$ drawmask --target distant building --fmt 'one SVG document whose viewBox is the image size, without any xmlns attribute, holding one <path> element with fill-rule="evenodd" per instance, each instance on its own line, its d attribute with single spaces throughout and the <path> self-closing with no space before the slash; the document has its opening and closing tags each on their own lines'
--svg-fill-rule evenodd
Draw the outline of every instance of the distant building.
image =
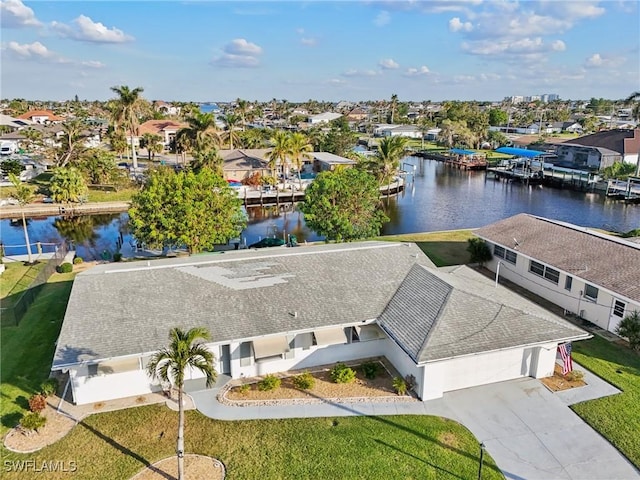
<svg viewBox="0 0 640 480">
<path fill-rule="evenodd" d="M 25 113 L 17 117 L 19 119 L 26 119 L 39 124 L 58 123 L 63 122 L 64 118 L 56 115 L 52 112 L 48 110 L 33 110 Z"/>
<path fill-rule="evenodd" d="M 319 114 L 310 116 L 307 119 L 308 123 L 312 124 L 312 125 L 324 123 L 328 123 L 341 117 L 342 117 L 342 114 L 331 112 L 327 112 Z"/>
<path fill-rule="evenodd" d="M 178 131 L 186 126 L 186 124 L 169 120 L 149 120 L 139 126 L 139 136 L 136 141 L 139 145 L 139 138 L 143 136 L 145 133 L 149 133 L 161 136 L 162 138 L 161 143 L 167 148 L 175 138 Z"/>
<path fill-rule="evenodd" d="M 559 95 L 555 94 L 540 94 L 542 95 L 522 96 L 511 96 L 505 97 L 504 101 L 509 102 L 513 104 L 524 103 L 539 101 L 546 103 L 559 100 L 560 99 Z"/>
<path fill-rule="evenodd" d="M 627 163 L 637 164 L 640 150 L 640 129 L 633 129 L 635 130 L 623 129 L 606 130 L 567 141 L 573 144 L 605 148 L 621 155 L 621 160 Z"/>
</svg>

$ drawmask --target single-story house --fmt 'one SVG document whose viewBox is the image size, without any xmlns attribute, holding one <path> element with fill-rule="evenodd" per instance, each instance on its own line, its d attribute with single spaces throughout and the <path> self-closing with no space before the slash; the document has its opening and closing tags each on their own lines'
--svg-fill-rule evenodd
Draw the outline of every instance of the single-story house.
<svg viewBox="0 0 640 480">
<path fill-rule="evenodd" d="M 40 124 L 55 123 L 63 122 L 64 118 L 56 115 L 49 110 L 32 110 L 18 116 L 17 118 L 20 119 L 28 120 L 32 122 Z"/>
<path fill-rule="evenodd" d="M 555 154 L 558 158 L 552 162 L 561 167 L 582 170 L 589 170 L 598 171 L 612 165 L 616 162 L 622 161 L 622 154 L 603 147 L 589 146 L 573 143 L 562 142 L 555 145 Z"/>
<path fill-rule="evenodd" d="M 627 314 L 640 309 L 640 245 L 632 242 L 571 224 L 525 214 L 520 214 L 476 230 L 474 234 L 488 242 L 494 258 L 485 265 L 494 272 L 499 269 L 499 275 L 554 303 L 565 310 L 593 323 L 606 330 L 613 332 L 619 323 Z"/>
<path fill-rule="evenodd" d="M 607 130 L 569 140 L 568 143 L 588 146 L 605 148 L 615 152 L 622 156 L 623 161 L 628 163 L 637 164 L 640 151 L 640 129 L 617 129 Z"/>
<path fill-rule="evenodd" d="M 383 241 L 234 251 L 209 255 L 132 263 L 99 265 L 78 275 L 74 281 L 51 370 L 67 372 L 74 403 L 81 404 L 139 395 L 162 389 L 144 370 L 152 355 L 167 344 L 170 328 L 205 327 L 213 337 L 207 347 L 216 355 L 216 370 L 235 379 L 385 355 L 402 375 L 415 375 L 417 394 L 424 400 L 441 397 L 446 391 L 528 376 L 539 378 L 552 375 L 558 344 L 588 338 L 590 334 L 503 287 L 466 266 L 437 269 L 416 245 Z M 197 371 L 186 372 L 185 391 L 203 390 L 205 381 Z"/>
<path fill-rule="evenodd" d="M 312 115 L 307 118 L 307 122 L 312 125 L 315 125 L 323 123 L 328 123 L 343 116 L 339 113 L 329 112 L 325 112 L 317 115 Z"/>
<path fill-rule="evenodd" d="M 21 119 L 15 118 L 5 114 L 0 114 L 0 126 L 7 127 L 13 130 L 19 130 L 30 126 L 34 124 L 31 120 Z"/>
<path fill-rule="evenodd" d="M 223 171 L 225 179 L 240 181 L 253 175 L 258 172 L 263 176 L 271 176 L 271 171 L 268 166 L 268 155 L 271 149 L 234 149 L 232 150 L 219 150 L 219 154 L 223 160 Z"/>
<path fill-rule="evenodd" d="M 419 139 L 422 138 L 422 131 L 417 126 L 411 125 L 397 125 L 391 127 L 380 129 L 380 135 L 387 137 L 393 137 L 397 136 L 402 137 Z"/>
<path fill-rule="evenodd" d="M 166 115 L 180 115 L 181 107 L 173 105 L 164 101 L 153 101 L 153 108 L 157 111 Z"/>
<path fill-rule="evenodd" d="M 327 152 L 312 152 L 310 154 L 312 158 L 314 172 L 333 171 L 338 166 L 342 166 L 351 167 L 357 164 L 355 160 L 340 156 Z"/>
</svg>

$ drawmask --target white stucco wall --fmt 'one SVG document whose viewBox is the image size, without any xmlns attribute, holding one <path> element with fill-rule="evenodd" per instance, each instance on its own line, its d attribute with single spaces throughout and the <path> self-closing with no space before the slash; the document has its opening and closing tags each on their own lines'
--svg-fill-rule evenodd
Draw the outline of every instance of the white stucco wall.
<svg viewBox="0 0 640 480">
<path fill-rule="evenodd" d="M 510 349 L 473 355 L 425 364 L 425 386 L 422 400 L 441 398 L 444 392 L 524 377 L 540 375 L 550 369 L 553 373 L 553 364 L 555 360 L 555 346 L 552 357 L 548 352 L 540 356 L 540 346 Z"/>
<path fill-rule="evenodd" d="M 424 369 L 415 364 L 411 358 L 393 341 L 389 340 L 385 346 L 384 355 L 394 366 L 402 376 L 413 375 L 416 379 L 415 393 L 421 398 L 423 398 L 423 392 L 425 384 L 424 377 Z"/>
<path fill-rule="evenodd" d="M 112 374 L 99 375 L 91 377 L 86 376 L 86 368 L 81 368 L 80 371 L 71 370 L 70 374 L 72 385 L 72 390 L 75 403 L 78 405 L 147 394 L 161 389 L 158 384 L 152 385 L 152 381 L 148 378 L 145 372 L 141 370 Z"/>
<path fill-rule="evenodd" d="M 596 284 L 588 283 L 598 289 L 598 297 L 595 301 L 584 296 L 586 282 L 579 277 L 580 271 L 570 272 L 565 272 L 551 265 L 549 266 L 560 272 L 558 285 L 529 271 L 530 259 L 513 249 L 517 254 L 516 265 L 494 256 L 492 260 L 485 265 L 494 273 L 500 260 L 500 266 L 499 273 L 501 278 L 505 278 L 548 300 L 561 307 L 568 312 L 578 315 L 606 330 L 615 332 L 615 328 L 621 319 L 613 314 L 613 306 L 616 299 L 626 304 L 625 315 L 631 313 L 634 309 L 640 311 L 640 304 L 603 288 Z M 564 289 L 567 276 L 572 276 L 571 290 Z M 493 252 L 493 243 L 487 242 L 492 252 Z"/>
</svg>

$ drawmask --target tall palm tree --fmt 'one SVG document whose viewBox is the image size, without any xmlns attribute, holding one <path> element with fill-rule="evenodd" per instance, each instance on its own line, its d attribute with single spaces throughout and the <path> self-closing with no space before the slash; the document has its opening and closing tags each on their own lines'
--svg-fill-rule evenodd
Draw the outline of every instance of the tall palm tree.
<svg viewBox="0 0 640 480">
<path fill-rule="evenodd" d="M 224 116 L 224 121 L 226 126 L 223 135 L 229 142 L 229 149 L 233 150 L 234 139 L 238 144 L 239 140 L 239 136 L 236 129 L 242 118 L 238 115 L 232 113 Z"/>
<path fill-rule="evenodd" d="M 249 104 L 248 100 L 244 100 L 239 98 L 236 101 L 236 110 L 240 116 L 241 120 L 242 129 L 243 133 L 245 131 L 246 121 L 246 115 L 248 110 Z"/>
<path fill-rule="evenodd" d="M 394 122 L 395 113 L 397 109 L 398 99 L 398 95 L 396 94 L 392 94 L 391 99 L 391 122 L 389 123 L 393 124 Z"/>
<path fill-rule="evenodd" d="M 220 146 L 220 135 L 216 123 L 215 114 L 211 113 L 194 112 L 187 120 L 188 126 L 178 131 L 179 136 L 182 137 L 182 141 L 183 145 L 186 149 L 196 153 L 203 153 L 207 150 Z"/>
<path fill-rule="evenodd" d="M 272 171 L 273 176 L 276 177 L 275 172 L 277 169 L 278 163 L 281 167 L 284 174 L 286 169 L 286 164 L 290 155 L 290 136 L 285 130 L 277 130 L 271 139 L 273 146 L 272 150 L 268 153 L 269 167 Z"/>
<path fill-rule="evenodd" d="M 400 159 L 404 157 L 407 143 L 407 138 L 399 136 L 390 136 L 382 139 L 378 145 L 374 160 L 378 177 L 381 181 L 381 185 L 388 185 L 391 177 L 398 171 Z M 389 188 L 387 192 L 389 195 Z"/>
<path fill-rule="evenodd" d="M 310 154 L 313 150 L 312 146 L 309 142 L 305 135 L 299 132 L 296 132 L 290 135 L 289 144 L 289 150 L 290 158 L 297 170 L 300 189 L 302 191 L 301 172 L 303 165 L 303 160 L 313 158 Z"/>
<path fill-rule="evenodd" d="M 142 143 L 147 150 L 148 156 L 148 160 L 151 161 L 153 154 L 154 159 L 156 153 L 161 153 L 163 149 L 162 141 L 162 137 L 160 135 L 148 132 L 143 134 L 142 139 Z"/>
<path fill-rule="evenodd" d="M 30 188 L 22 184 L 19 178 L 14 174 L 10 172 L 9 178 L 15 189 L 13 196 L 18 202 L 21 208 L 22 221 L 28 257 L 28 263 L 33 264 L 32 254 L 24 210 L 24 206 L 30 203 L 34 198 L 34 193 Z"/>
<path fill-rule="evenodd" d="M 214 366 L 215 357 L 199 340 L 207 340 L 211 337 L 206 329 L 195 327 L 186 332 L 179 328 L 172 328 L 169 334 L 170 344 L 153 355 L 147 367 L 147 373 L 151 377 L 168 383 L 172 382 L 178 390 L 178 399 L 179 421 L 176 452 L 178 461 L 178 480 L 184 480 L 184 420 L 183 391 L 186 368 L 198 370 L 205 375 L 207 388 L 213 386 L 217 376 Z"/>
<path fill-rule="evenodd" d="M 121 128 L 129 135 L 132 153 L 132 158 L 133 168 L 137 170 L 138 166 L 137 161 L 136 151 L 134 143 L 134 136 L 138 136 L 139 119 L 144 107 L 144 103 L 140 94 L 145 90 L 139 86 L 132 90 L 127 86 L 111 86 L 111 90 L 119 96 L 112 103 L 112 118 L 117 129 Z"/>
</svg>

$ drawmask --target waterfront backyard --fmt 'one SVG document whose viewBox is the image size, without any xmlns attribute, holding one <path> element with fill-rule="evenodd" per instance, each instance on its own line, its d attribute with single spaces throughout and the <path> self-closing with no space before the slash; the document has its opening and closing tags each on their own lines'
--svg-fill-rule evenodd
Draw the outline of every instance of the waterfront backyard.
<svg viewBox="0 0 640 480">
<path fill-rule="evenodd" d="M 478 465 L 478 440 L 464 427 L 450 420 L 428 416 L 353 417 L 224 422 L 206 418 L 195 410 L 187 413 L 186 452 L 214 456 L 226 465 L 229 479 L 276 478 L 476 478 Z M 11 461 L 30 459 L 40 462 L 50 460 L 77 462 L 76 478 L 128 478 L 147 465 L 174 454 L 177 414 L 163 406 L 154 405 L 88 416 L 60 441 L 34 454 L 20 455 L 3 450 L 3 459 Z M 74 274 L 53 274 L 18 327 L 2 327 L 1 371 L 2 379 L 1 432 L 6 433 L 26 411 L 26 401 L 47 376 Z M 573 409 L 631 460 L 636 466 L 640 466 L 640 441 L 636 432 L 640 430 L 637 407 L 640 402 L 640 357 L 627 348 L 597 337 L 591 340 L 576 343 L 574 349 L 575 360 L 622 390 L 621 394 L 575 405 Z M 466 239 L 470 233 L 442 232 L 431 236 L 420 234 L 419 239 L 426 244 L 423 248 L 439 264 L 453 264 L 466 255 Z M 483 478 L 503 478 L 493 461 L 486 455 Z M 24 474 L 7 473 L 6 478 L 30 478 Z M 69 475 L 60 472 L 49 474 L 51 478 L 61 478 Z"/>
</svg>

